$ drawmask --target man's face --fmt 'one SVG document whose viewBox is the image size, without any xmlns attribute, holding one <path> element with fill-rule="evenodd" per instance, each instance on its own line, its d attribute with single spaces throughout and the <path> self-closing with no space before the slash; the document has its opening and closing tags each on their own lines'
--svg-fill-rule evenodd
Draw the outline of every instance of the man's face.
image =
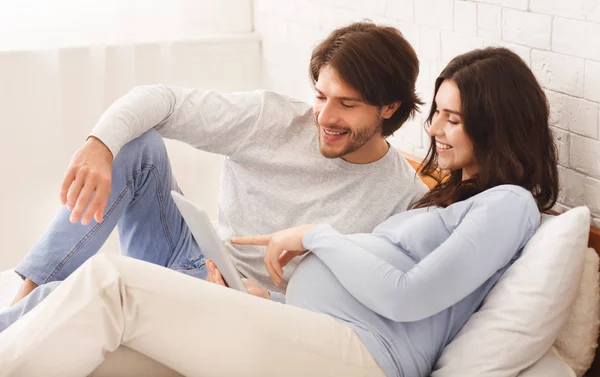
<svg viewBox="0 0 600 377">
<path fill-rule="evenodd" d="M 369 150 L 374 148 L 384 140 L 381 134 L 381 128 L 384 117 L 382 108 L 365 103 L 360 94 L 343 81 L 334 69 L 327 64 L 321 68 L 317 82 L 315 83 L 316 95 L 313 108 L 316 123 L 318 130 L 320 151 L 323 156 L 329 158 L 336 158 L 341 157 L 350 162 L 357 163 L 365 163 L 371 161 L 361 161 L 362 157 L 370 155 Z"/>
</svg>

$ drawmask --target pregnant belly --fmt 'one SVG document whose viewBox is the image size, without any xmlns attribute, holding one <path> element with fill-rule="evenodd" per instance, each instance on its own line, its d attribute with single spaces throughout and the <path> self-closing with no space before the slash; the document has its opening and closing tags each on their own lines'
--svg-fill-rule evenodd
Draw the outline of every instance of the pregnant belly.
<svg viewBox="0 0 600 377">
<path fill-rule="evenodd" d="M 286 302 L 292 305 L 301 307 L 311 310 L 326 313 L 345 320 L 349 320 L 371 318 L 375 320 L 377 315 L 353 297 L 340 283 L 335 276 L 319 258 L 310 252 L 300 263 L 289 280 Z M 399 270 L 408 271 L 415 265 L 415 261 L 402 250 L 383 238 L 370 235 L 353 235 L 347 236 L 356 245 L 391 264 Z M 357 280 L 369 279 L 365 276 L 356 276 Z"/>
<path fill-rule="evenodd" d="M 302 260 L 302 261 L 293 273 L 289 282 L 286 295 L 286 303 L 306 309 L 331 315 L 342 320 L 352 322 L 356 322 L 359 318 L 363 320 L 367 317 L 374 315 L 374 313 L 368 309 L 352 296 L 339 282 L 333 274 L 324 263 L 319 260 L 315 255 L 310 254 Z"/>
</svg>

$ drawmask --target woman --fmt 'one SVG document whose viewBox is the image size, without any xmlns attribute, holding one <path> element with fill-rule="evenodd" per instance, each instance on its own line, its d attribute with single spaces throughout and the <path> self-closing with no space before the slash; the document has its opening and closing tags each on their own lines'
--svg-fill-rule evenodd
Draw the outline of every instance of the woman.
<svg viewBox="0 0 600 377">
<path fill-rule="evenodd" d="M 558 191 L 555 148 L 548 124 L 548 107 L 544 93 L 523 61 L 507 49 L 490 48 L 466 53 L 452 60 L 436 81 L 434 99 L 426 126 L 432 141 L 423 172 L 434 177 L 438 168 L 448 171 L 449 175 L 413 206 L 412 210 L 391 217 L 369 234 L 343 235 L 326 225 L 306 225 L 269 235 L 234 239 L 234 243 L 267 245 L 265 263 L 274 283 L 281 283 L 281 267 L 297 256 L 307 254 L 292 275 L 287 290 L 287 306 L 194 279 L 145 262 L 117 256 L 97 255 L 64 282 L 47 300 L 0 335 L 0 376 L 33 375 L 81 376 L 89 373 L 103 361 L 103 353 L 124 344 L 188 376 L 386 376 L 427 376 L 438 357 L 537 229 L 541 210 L 553 207 Z M 209 281 L 222 282 L 219 272 L 209 262 Z M 205 328 L 193 323 L 211 323 Z"/>
</svg>

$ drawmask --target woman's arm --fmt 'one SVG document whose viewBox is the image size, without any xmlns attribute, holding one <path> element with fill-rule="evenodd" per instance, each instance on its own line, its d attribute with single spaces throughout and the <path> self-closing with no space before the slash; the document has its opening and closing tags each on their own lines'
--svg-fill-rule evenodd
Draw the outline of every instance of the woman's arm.
<svg viewBox="0 0 600 377">
<path fill-rule="evenodd" d="M 539 222 L 539 215 L 532 198 L 509 191 L 495 191 L 474 202 L 460 223 L 445 242 L 407 272 L 400 271 L 390 264 L 358 246 L 348 238 L 326 225 L 317 226 L 307 232 L 303 240 L 304 247 L 312 251 L 334 274 L 339 281 L 356 299 L 380 315 L 399 322 L 417 321 L 434 315 L 458 302 L 479 287 L 498 270 L 507 264 L 533 233 Z"/>
</svg>

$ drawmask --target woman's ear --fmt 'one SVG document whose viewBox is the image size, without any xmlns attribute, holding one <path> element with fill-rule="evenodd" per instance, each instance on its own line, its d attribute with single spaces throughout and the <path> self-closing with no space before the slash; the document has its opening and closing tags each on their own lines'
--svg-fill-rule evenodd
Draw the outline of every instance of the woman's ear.
<svg viewBox="0 0 600 377">
<path fill-rule="evenodd" d="M 394 102 L 390 104 L 383 106 L 382 111 L 382 117 L 385 119 L 390 119 L 399 108 L 401 106 L 402 102 Z"/>
</svg>

